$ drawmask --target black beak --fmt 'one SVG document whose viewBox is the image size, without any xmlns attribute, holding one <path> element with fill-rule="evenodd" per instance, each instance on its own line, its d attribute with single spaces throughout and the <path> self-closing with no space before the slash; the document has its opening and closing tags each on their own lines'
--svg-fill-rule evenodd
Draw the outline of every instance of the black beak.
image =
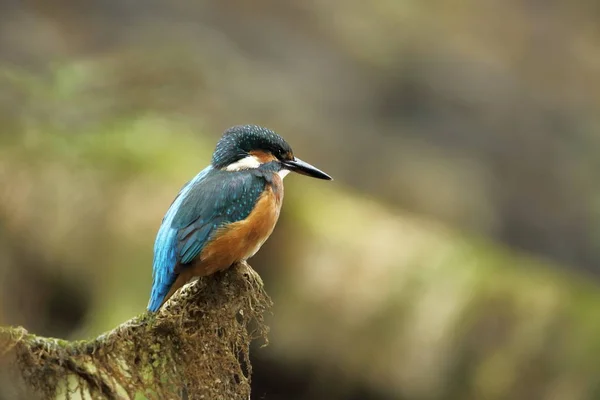
<svg viewBox="0 0 600 400">
<path fill-rule="evenodd" d="M 311 165 L 297 158 L 293 160 L 288 160 L 281 162 L 285 167 L 291 171 L 308 176 L 320 179 L 327 180 L 332 180 L 332 177 Z"/>
</svg>

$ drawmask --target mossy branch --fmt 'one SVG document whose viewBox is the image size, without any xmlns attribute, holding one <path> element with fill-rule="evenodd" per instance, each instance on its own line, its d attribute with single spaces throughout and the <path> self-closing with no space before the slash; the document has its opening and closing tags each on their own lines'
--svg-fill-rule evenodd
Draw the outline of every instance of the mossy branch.
<svg viewBox="0 0 600 400">
<path fill-rule="evenodd" d="M 64 398 L 123 399 L 145 398 L 152 399 L 249 399 L 251 368 L 249 360 L 249 347 L 252 340 L 262 337 L 266 342 L 268 329 L 264 323 L 264 313 L 271 307 L 271 301 L 265 292 L 260 277 L 247 263 L 240 263 L 225 271 L 190 283 L 172 297 L 170 301 L 156 314 L 144 314 L 134 318 L 93 340 L 72 342 L 36 336 L 19 327 L 0 328 L 0 363 L 21 382 L 21 389 L 45 399 Z"/>
</svg>

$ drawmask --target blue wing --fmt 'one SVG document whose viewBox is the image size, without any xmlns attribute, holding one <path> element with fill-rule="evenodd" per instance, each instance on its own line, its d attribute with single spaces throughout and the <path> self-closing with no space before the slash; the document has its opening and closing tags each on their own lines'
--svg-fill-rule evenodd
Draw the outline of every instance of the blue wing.
<svg viewBox="0 0 600 400">
<path fill-rule="evenodd" d="M 245 219 L 253 209 L 265 186 L 265 180 L 251 171 L 242 171 L 234 173 L 216 170 L 209 166 L 184 186 L 170 207 L 164 218 L 155 241 L 153 271 L 153 285 L 148 310 L 157 311 L 179 274 L 178 268 L 184 268 L 198 256 L 217 228 L 226 224 Z"/>
</svg>

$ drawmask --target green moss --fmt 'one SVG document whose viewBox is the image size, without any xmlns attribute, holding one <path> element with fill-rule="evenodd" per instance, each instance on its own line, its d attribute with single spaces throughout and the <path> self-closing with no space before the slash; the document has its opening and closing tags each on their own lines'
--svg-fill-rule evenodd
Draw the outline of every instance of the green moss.
<svg viewBox="0 0 600 400">
<path fill-rule="evenodd" d="M 70 342 L 51 338 L 43 338 L 27 333 L 23 328 L 0 328 L 0 348 L 8 349 L 0 356 L 6 357 L 20 375 L 27 386 L 44 398 L 52 399 L 58 395 L 68 399 L 75 393 L 92 398 L 143 398 L 154 399 L 177 398 L 184 389 L 190 399 L 200 398 L 247 399 L 250 392 L 250 368 L 248 355 L 250 342 L 257 337 L 267 337 L 262 315 L 270 305 L 270 300 L 246 265 L 241 265 L 211 277 L 202 279 L 188 286 L 174 297 L 159 313 L 152 315 L 146 314 L 128 321 L 112 331 L 94 340 Z"/>
</svg>

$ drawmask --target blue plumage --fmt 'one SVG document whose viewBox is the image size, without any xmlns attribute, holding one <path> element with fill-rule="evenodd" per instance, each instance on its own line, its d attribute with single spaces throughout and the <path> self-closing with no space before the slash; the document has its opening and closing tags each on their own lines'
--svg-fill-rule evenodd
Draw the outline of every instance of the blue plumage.
<svg viewBox="0 0 600 400">
<path fill-rule="evenodd" d="M 157 311 L 175 279 L 174 268 L 177 262 L 176 255 L 176 242 L 178 230 L 171 226 L 176 213 L 183 201 L 193 185 L 201 180 L 212 170 L 212 166 L 208 166 L 197 175 L 192 180 L 185 184 L 171 205 L 164 217 L 155 240 L 154 249 L 153 272 L 153 284 L 148 309 L 152 311 Z"/>
<path fill-rule="evenodd" d="M 234 263 L 248 254 L 254 254 L 270 234 L 277 220 L 283 194 L 281 180 L 290 171 L 320 179 L 331 180 L 330 176 L 294 156 L 291 148 L 282 137 L 273 131 L 256 125 L 245 125 L 228 128 L 217 144 L 210 164 L 183 187 L 165 215 L 154 244 L 153 283 L 148 309 L 153 312 L 158 310 L 167 297 L 192 276 L 206 272 L 195 268 L 207 268 L 202 263 L 211 264 L 216 258 L 218 264 Z M 239 225 L 247 227 L 246 232 L 238 228 L 237 232 L 251 239 L 248 243 L 241 241 L 247 249 L 229 251 L 220 247 L 218 255 L 230 257 L 215 258 L 202 250 L 220 233 L 228 236 L 228 231 L 219 228 L 248 218 L 262 194 L 267 189 L 267 193 L 274 194 L 277 200 L 270 200 L 271 213 L 257 213 L 257 218 L 249 218 L 249 223 Z M 213 271 L 228 267 L 228 265 L 212 265 L 206 270 Z"/>
<path fill-rule="evenodd" d="M 155 242 L 153 270 L 153 285 L 148 310 L 157 311 L 178 276 L 177 266 L 184 268 L 195 259 L 210 240 L 217 228 L 246 218 L 251 212 L 264 189 L 266 182 L 263 171 L 255 170 L 240 171 L 234 174 L 230 172 L 219 170 L 209 166 L 184 186 L 164 217 Z"/>
</svg>

